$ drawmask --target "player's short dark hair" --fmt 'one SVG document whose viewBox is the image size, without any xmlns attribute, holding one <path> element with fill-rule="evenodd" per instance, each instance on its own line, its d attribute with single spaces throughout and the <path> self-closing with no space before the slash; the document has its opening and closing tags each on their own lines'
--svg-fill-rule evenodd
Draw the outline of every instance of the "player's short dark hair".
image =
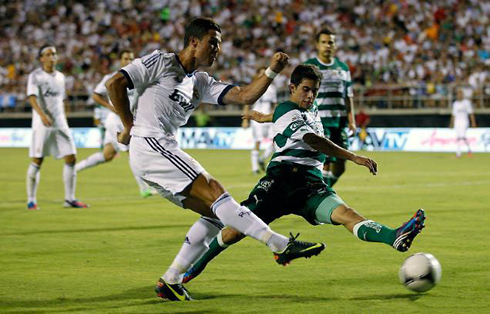
<svg viewBox="0 0 490 314">
<path fill-rule="evenodd" d="M 290 81 L 295 87 L 299 86 L 304 79 L 307 79 L 312 80 L 318 82 L 322 80 L 323 76 L 318 67 L 314 65 L 308 64 L 300 64 L 292 72 Z"/>
<path fill-rule="evenodd" d="M 184 48 L 188 46 L 191 37 L 195 37 L 201 40 L 207 33 L 208 35 L 209 30 L 214 30 L 221 33 L 221 29 L 218 23 L 213 20 L 213 19 L 205 17 L 194 18 L 185 28 L 184 43 Z"/>
<path fill-rule="evenodd" d="M 318 42 L 322 34 L 327 35 L 335 35 L 335 32 L 328 26 L 324 26 L 316 33 L 315 37 L 315 41 Z"/>
<path fill-rule="evenodd" d="M 54 47 L 55 49 L 55 45 L 51 43 L 46 43 L 44 44 L 39 48 L 38 53 L 38 58 L 39 60 L 42 55 L 43 50 L 48 47 Z"/>
<path fill-rule="evenodd" d="M 122 49 L 124 50 L 120 50 L 118 54 L 118 58 L 121 59 L 124 54 L 126 53 L 130 54 L 134 52 L 133 51 L 129 49 Z"/>
</svg>

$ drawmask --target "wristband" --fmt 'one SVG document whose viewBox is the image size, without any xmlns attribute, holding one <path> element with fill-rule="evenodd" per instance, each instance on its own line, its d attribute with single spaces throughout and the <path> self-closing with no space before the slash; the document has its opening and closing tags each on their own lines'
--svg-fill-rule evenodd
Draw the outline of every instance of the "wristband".
<svg viewBox="0 0 490 314">
<path fill-rule="evenodd" d="M 279 74 L 270 69 L 270 67 L 268 67 L 265 71 L 264 73 L 268 78 L 273 79 Z"/>
</svg>

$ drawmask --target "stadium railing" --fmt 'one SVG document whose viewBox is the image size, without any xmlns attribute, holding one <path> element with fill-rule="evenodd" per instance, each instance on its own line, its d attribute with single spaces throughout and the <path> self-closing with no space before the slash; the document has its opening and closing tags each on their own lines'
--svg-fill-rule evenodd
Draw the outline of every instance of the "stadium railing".
<svg viewBox="0 0 490 314">
<path fill-rule="evenodd" d="M 477 89 L 473 88 L 468 85 L 456 85 L 452 84 L 435 86 L 419 85 L 378 85 L 370 87 L 355 85 L 354 90 L 354 99 L 356 108 L 363 106 L 368 113 L 377 114 L 450 114 L 451 105 L 455 98 L 456 91 L 459 87 L 464 89 L 466 97 L 471 100 L 476 113 L 490 113 L 490 86 L 483 86 Z M 0 117 L 5 119 L 12 118 L 26 118 L 31 116 L 31 106 L 26 101 L 25 97 L 10 93 L 2 94 L 0 89 Z M 67 116 L 75 118 L 82 117 L 92 117 L 93 113 L 94 103 L 86 93 L 71 94 L 68 97 Z M 207 106 L 207 113 L 211 116 L 240 116 L 242 111 L 239 106 L 229 106 L 223 107 Z M 289 91 L 286 89 L 280 89 L 278 93 L 278 102 L 288 99 Z"/>
</svg>

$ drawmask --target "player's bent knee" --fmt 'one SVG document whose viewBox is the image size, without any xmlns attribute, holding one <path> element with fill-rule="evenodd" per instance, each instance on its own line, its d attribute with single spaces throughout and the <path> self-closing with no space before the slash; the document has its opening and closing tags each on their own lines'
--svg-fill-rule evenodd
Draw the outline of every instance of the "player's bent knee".
<svg viewBox="0 0 490 314">
<path fill-rule="evenodd" d="M 65 163 L 69 165 L 74 165 L 76 162 L 76 156 L 74 155 L 69 155 L 64 157 Z"/>
<path fill-rule="evenodd" d="M 243 239 L 245 235 L 233 228 L 227 227 L 228 228 L 224 228 L 221 232 L 222 240 L 225 244 L 230 245 L 238 242 Z"/>
<path fill-rule="evenodd" d="M 183 194 L 200 200 L 204 202 L 206 206 L 210 206 L 217 199 L 226 192 L 226 191 L 219 181 L 213 178 L 207 173 L 202 173 L 196 178 L 188 190 L 184 191 Z"/>
</svg>

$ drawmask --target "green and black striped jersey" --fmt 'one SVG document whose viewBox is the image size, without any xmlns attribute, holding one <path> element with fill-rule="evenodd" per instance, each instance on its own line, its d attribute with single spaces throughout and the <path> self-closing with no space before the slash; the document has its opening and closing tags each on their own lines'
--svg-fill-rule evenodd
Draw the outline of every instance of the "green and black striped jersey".
<svg viewBox="0 0 490 314">
<path fill-rule="evenodd" d="M 344 63 L 335 58 L 331 64 L 322 63 L 318 58 L 313 58 L 306 61 L 305 64 L 309 64 L 317 66 L 323 74 L 323 78 L 321 82 L 319 93 L 316 99 L 321 119 L 324 127 L 336 127 L 340 126 L 340 118 L 347 116 L 345 100 L 348 97 L 353 97 L 352 84 L 350 72 L 348 66 Z"/>
<path fill-rule="evenodd" d="M 315 150 L 303 141 L 303 135 L 310 133 L 314 133 L 323 137 L 323 128 L 319 113 L 315 104 L 308 110 L 302 108 L 297 104 L 288 100 L 278 105 L 275 110 L 273 116 L 273 138 L 275 151 L 268 166 L 268 170 L 281 165 L 288 164 L 300 165 L 308 168 L 308 171 L 318 176 L 322 177 L 322 169 L 326 156 L 322 153 Z"/>
</svg>

